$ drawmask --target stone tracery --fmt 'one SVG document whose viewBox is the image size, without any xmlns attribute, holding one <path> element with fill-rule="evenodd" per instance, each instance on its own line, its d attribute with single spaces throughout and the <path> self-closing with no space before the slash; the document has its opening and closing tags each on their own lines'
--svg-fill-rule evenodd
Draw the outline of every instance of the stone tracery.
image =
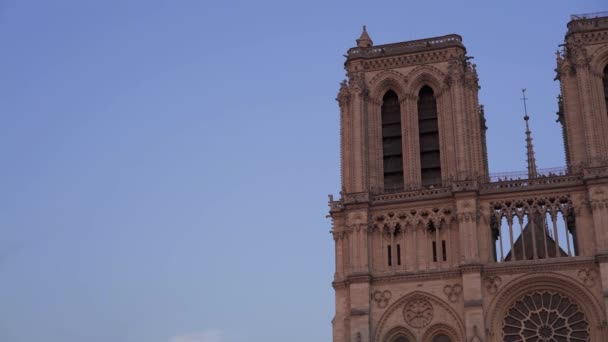
<svg viewBox="0 0 608 342">
<path fill-rule="evenodd" d="M 559 292 L 546 290 L 539 290 L 527 294 L 517 300 L 508 310 L 503 322 L 503 339 L 507 342 L 531 341 L 548 342 L 567 342 L 590 341 L 589 324 L 584 314 L 572 300 Z"/>
</svg>

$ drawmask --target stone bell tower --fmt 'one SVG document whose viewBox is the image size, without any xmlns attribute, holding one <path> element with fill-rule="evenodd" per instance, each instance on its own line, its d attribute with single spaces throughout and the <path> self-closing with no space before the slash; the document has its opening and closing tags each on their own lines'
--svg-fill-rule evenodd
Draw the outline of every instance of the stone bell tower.
<svg viewBox="0 0 608 342">
<path fill-rule="evenodd" d="M 342 184 L 344 193 L 373 192 L 420 189 L 424 187 L 440 186 L 451 181 L 474 180 L 487 176 L 487 160 L 485 154 L 485 129 L 477 98 L 478 82 L 475 65 L 470 63 L 460 36 L 452 35 L 409 42 L 374 46 L 365 28 L 355 47 L 349 50 L 345 66 L 349 80 L 343 82 L 338 97 L 341 111 L 342 129 Z"/>
<path fill-rule="evenodd" d="M 329 201 L 336 266 L 333 284 L 336 297 L 336 312 L 332 322 L 334 342 L 427 342 L 608 341 L 608 213 L 608 14 L 574 19 L 568 24 L 565 48 L 558 55 L 557 77 L 561 82 L 559 120 L 563 127 L 568 166 L 558 169 L 536 168 L 528 113 L 512 113 L 519 123 L 522 114 L 526 123 L 525 135 L 528 171 L 501 176 L 488 175 L 484 109 L 478 102 L 478 76 L 459 34 L 375 46 L 365 27 L 355 47 L 348 50 L 344 64 L 348 79 L 341 83 L 337 99 L 340 108 L 341 186 L 340 199 Z"/>
<path fill-rule="evenodd" d="M 441 295 L 447 290 L 454 301 L 462 295 L 470 303 L 465 311 L 472 323 L 466 333 L 471 335 L 483 330 L 480 297 L 469 290 L 480 288 L 479 264 L 480 254 L 489 253 L 487 246 L 481 246 L 477 229 L 477 202 L 475 190 L 479 182 L 486 182 L 488 175 L 485 136 L 485 118 L 478 102 L 478 79 L 475 67 L 470 61 L 460 36 L 454 34 L 433 38 L 375 46 L 364 27 L 356 47 L 349 49 L 345 63 L 348 79 L 341 84 L 338 98 L 341 114 L 342 200 L 331 203 L 331 214 L 334 221 L 337 266 L 334 283 L 338 305 L 334 325 L 334 341 L 378 341 L 387 322 L 378 321 L 373 309 L 383 308 L 398 291 L 392 289 L 374 290 L 374 283 L 378 279 L 387 284 L 409 287 L 414 295 L 427 286 L 422 277 L 413 283 L 400 281 L 395 275 L 400 273 L 412 275 L 459 275 L 457 282 L 428 284 L 438 288 Z M 466 329 L 452 308 L 441 301 L 435 315 L 455 324 L 450 333 L 437 327 L 436 336 L 452 336 L 452 341 L 460 340 Z M 434 307 L 431 299 L 421 296 L 418 302 L 411 302 L 412 316 L 410 323 L 421 328 L 429 323 L 425 309 Z M 471 265 L 461 278 L 459 265 Z M 390 203 L 401 200 L 406 202 L 396 206 Z"/>
<path fill-rule="evenodd" d="M 608 165 L 608 103 L 608 84 L 606 80 L 608 76 L 608 48 L 606 41 L 608 34 L 608 17 L 588 18 L 582 16 L 569 22 L 563 51 L 557 51 L 557 74 L 556 78 L 560 81 L 562 94 L 560 106 L 560 112 L 567 115 L 560 116 L 560 120 L 563 126 L 568 167 L 575 172 L 585 168 Z"/>
</svg>

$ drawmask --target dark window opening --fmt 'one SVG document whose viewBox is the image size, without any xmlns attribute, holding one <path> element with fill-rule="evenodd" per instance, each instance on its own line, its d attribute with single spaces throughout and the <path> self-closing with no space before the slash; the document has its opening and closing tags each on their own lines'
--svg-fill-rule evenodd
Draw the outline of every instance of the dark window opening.
<svg viewBox="0 0 608 342">
<path fill-rule="evenodd" d="M 439 135 L 437 115 L 437 105 L 433 90 L 429 86 L 425 86 L 420 89 L 418 100 L 418 114 L 419 136 L 420 154 L 422 186 L 441 185 L 441 169 L 440 156 Z"/>
<path fill-rule="evenodd" d="M 409 342 L 409 339 L 407 337 L 403 336 L 400 336 L 396 338 L 393 342 Z"/>
<path fill-rule="evenodd" d="M 451 340 L 447 335 L 443 334 L 440 334 L 434 337 L 433 338 L 432 342 L 451 342 Z"/>
<path fill-rule="evenodd" d="M 442 257 L 443 261 L 447 261 L 446 245 L 446 241 L 444 240 L 442 240 Z"/>
<path fill-rule="evenodd" d="M 388 266 L 392 266 L 392 259 L 391 250 L 391 246 L 389 245 L 387 249 L 388 253 Z"/>
<path fill-rule="evenodd" d="M 397 244 L 397 265 L 401 265 L 401 253 L 400 244 Z"/>
<path fill-rule="evenodd" d="M 399 100 L 395 92 L 389 90 L 383 97 L 383 103 L 381 109 L 382 131 L 383 153 L 383 162 L 384 186 L 385 190 L 402 190 L 404 185 L 403 170 L 402 139 L 401 128 L 401 117 Z"/>
<path fill-rule="evenodd" d="M 432 241 L 432 245 L 433 261 L 436 262 L 437 262 L 437 250 L 436 241 Z"/>
</svg>

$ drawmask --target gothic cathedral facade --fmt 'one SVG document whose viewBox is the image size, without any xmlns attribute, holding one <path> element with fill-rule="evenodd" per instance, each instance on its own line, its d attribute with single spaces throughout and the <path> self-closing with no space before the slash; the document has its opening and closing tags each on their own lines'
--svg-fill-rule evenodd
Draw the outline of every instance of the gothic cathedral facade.
<svg viewBox="0 0 608 342">
<path fill-rule="evenodd" d="M 608 13 L 572 17 L 562 50 L 557 53 L 557 76 L 561 89 L 558 118 L 562 126 L 567 165 L 563 170 L 536 170 L 531 142 L 528 138 L 528 170 L 523 177 L 496 178 L 488 173 L 484 112 L 478 101 L 478 76 L 459 35 L 454 35 L 375 46 L 365 29 L 355 47 L 348 50 L 345 63 L 348 79 L 342 83 L 337 98 L 340 110 L 341 168 L 341 198 L 329 201 L 336 265 L 334 279 L 336 310 L 333 322 L 333 342 L 397 342 L 608 341 Z"/>
</svg>

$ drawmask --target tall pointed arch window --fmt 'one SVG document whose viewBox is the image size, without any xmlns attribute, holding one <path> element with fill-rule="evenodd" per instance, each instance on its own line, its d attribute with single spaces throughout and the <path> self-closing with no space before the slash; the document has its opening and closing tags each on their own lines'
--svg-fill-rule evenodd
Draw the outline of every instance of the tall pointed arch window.
<svg viewBox="0 0 608 342">
<path fill-rule="evenodd" d="M 440 156 L 439 135 L 437 115 L 437 105 L 433 90 L 428 86 L 423 86 L 420 90 L 418 97 L 418 118 L 419 132 L 420 154 L 422 186 L 441 185 L 441 169 Z"/>
<path fill-rule="evenodd" d="M 397 94 L 394 91 L 390 90 L 384 95 L 381 109 L 382 131 L 383 153 L 383 163 L 384 185 L 385 190 L 402 190 L 404 185 L 403 168 L 402 141 L 400 106 Z"/>
<path fill-rule="evenodd" d="M 604 96 L 606 105 L 607 113 L 608 115 L 608 64 L 607 64 L 604 69 L 603 72 L 603 80 Z"/>
</svg>

